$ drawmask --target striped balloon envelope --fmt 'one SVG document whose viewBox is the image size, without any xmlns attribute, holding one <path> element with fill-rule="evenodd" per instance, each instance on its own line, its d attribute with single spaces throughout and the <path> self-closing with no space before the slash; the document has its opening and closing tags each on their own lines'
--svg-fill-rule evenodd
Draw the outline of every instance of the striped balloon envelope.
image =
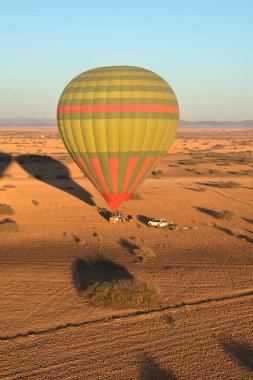
<svg viewBox="0 0 253 380">
<path fill-rule="evenodd" d="M 80 74 L 67 85 L 60 98 L 57 111 L 59 129 L 66 147 L 77 164 L 103 196 L 112 210 L 117 209 L 122 202 L 130 199 L 145 179 L 167 152 L 175 137 L 178 125 L 179 113 L 178 103 L 175 94 L 166 81 L 156 74 L 143 68 L 127 66 L 114 66 L 93 69 Z"/>
</svg>

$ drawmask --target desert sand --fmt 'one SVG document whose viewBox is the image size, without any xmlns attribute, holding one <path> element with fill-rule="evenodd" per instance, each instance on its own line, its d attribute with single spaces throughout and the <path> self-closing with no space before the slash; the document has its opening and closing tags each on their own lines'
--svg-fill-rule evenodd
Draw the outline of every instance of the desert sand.
<svg viewBox="0 0 253 380">
<path fill-rule="evenodd" d="M 0 335 L 0 379 L 7 379 L 203 379 L 252 379 L 253 366 L 253 133 L 252 128 L 181 128 L 171 150 L 138 191 L 142 198 L 125 202 L 120 209 L 133 216 L 133 222 L 117 225 L 108 223 L 105 202 L 69 156 L 56 129 L 52 127 L 0 127 L 0 203 L 11 206 L 14 214 L 0 215 L 0 284 L 1 288 Z M 85 282 L 85 276 L 101 276 L 101 269 L 109 264 L 119 278 L 135 278 L 154 286 L 164 300 L 163 308 L 125 308 L 120 310 L 91 306 L 78 291 L 77 283 Z M 150 228 L 146 224 L 149 218 L 163 218 L 192 228 L 184 231 Z M 147 262 L 137 261 L 134 254 L 135 248 L 150 248 L 156 256 Z M 230 188 L 221 187 L 220 181 L 237 183 Z M 223 210 L 229 210 L 229 219 L 221 219 Z M 99 272 L 96 265 L 95 258 L 99 261 Z"/>
</svg>

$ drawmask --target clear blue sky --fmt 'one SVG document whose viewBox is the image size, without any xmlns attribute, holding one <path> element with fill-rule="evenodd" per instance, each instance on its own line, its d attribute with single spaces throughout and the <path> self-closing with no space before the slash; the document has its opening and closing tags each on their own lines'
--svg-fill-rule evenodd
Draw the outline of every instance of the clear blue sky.
<svg viewBox="0 0 253 380">
<path fill-rule="evenodd" d="M 144 67 L 155 71 L 170 83 L 177 95 L 181 111 L 181 118 L 187 120 L 232 120 L 253 119 L 253 0 L 243 0 L 118 0 L 45 0 L 41 1 L 31 0 L 0 0 L 0 87 L 1 91 L 0 118 L 11 117 L 39 117 L 53 118 L 60 93 L 68 82 L 76 75 L 91 68 L 110 65 L 131 65 Z"/>
</svg>

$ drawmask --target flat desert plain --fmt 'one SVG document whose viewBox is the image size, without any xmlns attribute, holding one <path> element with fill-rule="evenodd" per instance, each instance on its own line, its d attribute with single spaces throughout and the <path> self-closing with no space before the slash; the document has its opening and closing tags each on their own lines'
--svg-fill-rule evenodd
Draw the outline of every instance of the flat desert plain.
<svg viewBox="0 0 253 380">
<path fill-rule="evenodd" d="M 253 128 L 181 128 L 169 153 L 141 187 L 137 198 L 123 204 L 121 209 L 134 217 L 132 223 L 110 224 L 107 219 L 106 203 L 72 160 L 64 147 L 56 127 L 0 127 L 0 272 L 1 297 L 0 320 L 0 379 L 7 379 L 188 379 L 252 379 L 253 361 Z M 133 278 L 152 286 L 162 299 L 162 307 L 104 307 L 91 304 L 81 291 L 92 283 Z M 147 227 L 148 218 L 163 218 L 191 228 L 181 232 Z M 152 252 L 152 257 L 141 259 L 137 252 Z"/>
</svg>

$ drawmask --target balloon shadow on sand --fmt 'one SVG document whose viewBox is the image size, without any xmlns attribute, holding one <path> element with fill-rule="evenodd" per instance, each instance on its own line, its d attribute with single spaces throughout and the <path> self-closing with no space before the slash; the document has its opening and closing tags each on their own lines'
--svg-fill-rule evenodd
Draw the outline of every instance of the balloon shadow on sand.
<svg viewBox="0 0 253 380">
<path fill-rule="evenodd" d="M 143 360 L 142 365 L 140 376 L 140 380 L 175 380 L 177 379 L 175 375 L 170 371 L 166 369 L 161 367 L 152 357 L 146 354 L 143 356 Z"/>
<path fill-rule="evenodd" d="M 8 154 L 1 152 L 0 153 L 0 177 L 1 179 L 2 175 L 6 169 L 10 164 L 12 161 L 12 156 Z"/>
<path fill-rule="evenodd" d="M 92 258 L 84 259 L 77 259 L 73 265 L 72 270 L 72 277 L 73 283 L 77 291 L 80 292 L 86 290 L 90 286 L 103 282 L 117 282 L 121 280 L 133 280 L 134 278 L 132 274 L 130 274 L 126 268 L 100 255 Z"/>
<path fill-rule="evenodd" d="M 229 356 L 234 358 L 239 364 L 247 368 L 248 370 L 253 371 L 253 348 L 247 344 L 245 343 L 237 342 L 231 339 L 232 340 L 226 341 L 220 341 L 221 345 L 225 351 Z"/>
<path fill-rule="evenodd" d="M 21 167 L 30 175 L 35 178 L 43 182 L 62 190 L 86 203 L 91 206 L 95 206 L 96 205 L 92 198 L 92 195 L 86 190 L 80 186 L 72 179 L 71 180 L 69 169 L 61 162 L 52 158 L 52 157 L 45 155 L 40 155 L 28 154 L 26 155 L 21 155 L 16 157 L 16 160 Z"/>
</svg>

